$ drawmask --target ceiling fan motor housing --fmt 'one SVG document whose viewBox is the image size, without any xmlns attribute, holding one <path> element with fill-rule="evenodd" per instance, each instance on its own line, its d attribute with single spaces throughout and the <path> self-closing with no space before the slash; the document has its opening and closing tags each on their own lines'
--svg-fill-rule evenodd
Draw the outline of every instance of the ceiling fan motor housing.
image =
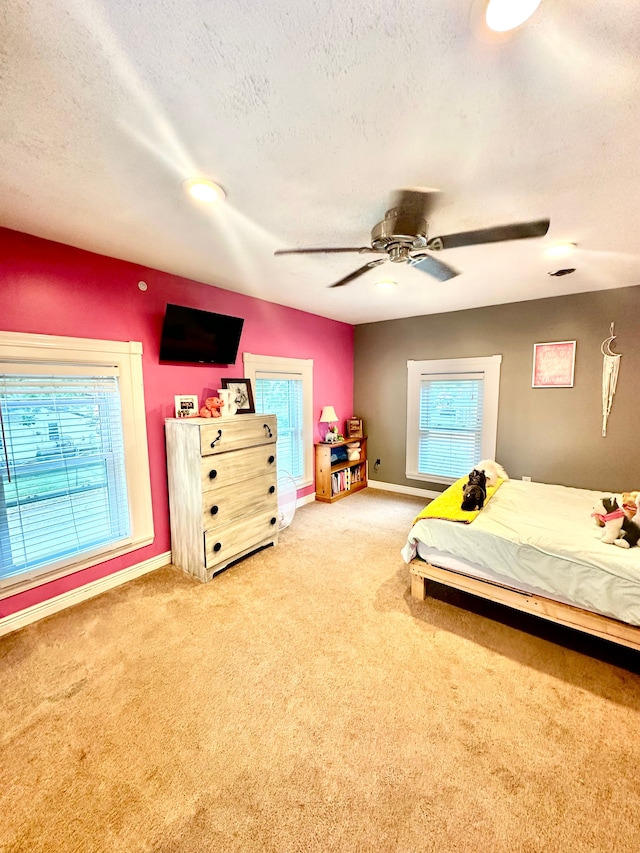
<svg viewBox="0 0 640 853">
<path fill-rule="evenodd" d="M 393 208 L 386 213 L 383 221 L 374 226 L 371 232 L 372 249 L 387 251 L 391 262 L 406 262 L 409 258 L 409 252 L 413 250 L 426 247 L 427 243 L 428 223 L 418 211 Z"/>
</svg>

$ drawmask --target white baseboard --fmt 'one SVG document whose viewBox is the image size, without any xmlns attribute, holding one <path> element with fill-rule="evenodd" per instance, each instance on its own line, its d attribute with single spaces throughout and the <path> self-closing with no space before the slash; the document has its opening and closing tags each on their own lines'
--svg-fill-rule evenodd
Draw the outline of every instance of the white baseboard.
<svg viewBox="0 0 640 853">
<path fill-rule="evenodd" d="M 143 575 L 169 564 L 171 560 L 171 552 L 169 551 L 124 569 L 65 593 L 4 617 L 0 621 L 0 636 L 10 633 L 47 616 L 91 598 Z"/>
<path fill-rule="evenodd" d="M 308 503 L 315 502 L 315 493 L 311 493 L 307 495 L 296 499 L 296 507 L 302 506 Z"/>
<path fill-rule="evenodd" d="M 377 481 L 368 479 L 368 487 L 381 490 L 398 493 L 422 497 L 426 499 L 430 499 L 438 497 L 441 493 L 437 491 L 422 489 Z"/>
</svg>

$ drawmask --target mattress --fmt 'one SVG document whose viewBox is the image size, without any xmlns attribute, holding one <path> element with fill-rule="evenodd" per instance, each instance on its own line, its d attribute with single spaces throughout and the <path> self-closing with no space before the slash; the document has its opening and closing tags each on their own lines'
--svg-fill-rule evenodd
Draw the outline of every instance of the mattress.
<svg viewBox="0 0 640 853">
<path fill-rule="evenodd" d="M 591 516 L 593 506 L 603 496 L 612 492 L 598 492 L 553 485 L 508 480 L 503 484 L 471 525 L 436 519 L 420 519 L 410 529 L 402 555 L 408 564 L 417 554 L 435 565 L 490 579 L 614 618 L 635 626 L 640 626 L 640 547 L 625 549 L 600 542 L 601 531 Z"/>
</svg>

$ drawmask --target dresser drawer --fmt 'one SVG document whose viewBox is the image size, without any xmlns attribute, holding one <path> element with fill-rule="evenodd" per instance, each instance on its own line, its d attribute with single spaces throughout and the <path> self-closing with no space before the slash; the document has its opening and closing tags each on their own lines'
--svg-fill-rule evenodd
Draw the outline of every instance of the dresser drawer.
<svg viewBox="0 0 640 853">
<path fill-rule="evenodd" d="M 271 472 L 277 472 L 275 444 L 249 448 L 239 453 L 226 453 L 209 456 L 201 460 L 201 483 L 203 492 L 219 488 Z"/>
<path fill-rule="evenodd" d="M 229 523 L 204 534 L 205 548 L 205 567 L 209 569 L 219 564 L 231 561 L 240 551 L 244 551 L 265 542 L 270 539 L 277 539 L 278 531 L 277 510 L 257 513 Z"/>
<path fill-rule="evenodd" d="M 258 445 L 275 443 L 277 436 L 277 419 L 275 415 L 237 415 L 227 418 L 214 419 L 200 426 L 201 455 L 206 456 Z"/>
<path fill-rule="evenodd" d="M 243 516 L 263 511 L 275 512 L 277 508 L 277 472 L 274 470 L 263 476 L 241 481 L 221 488 L 216 488 L 203 493 L 203 530 L 211 530 Z"/>
</svg>

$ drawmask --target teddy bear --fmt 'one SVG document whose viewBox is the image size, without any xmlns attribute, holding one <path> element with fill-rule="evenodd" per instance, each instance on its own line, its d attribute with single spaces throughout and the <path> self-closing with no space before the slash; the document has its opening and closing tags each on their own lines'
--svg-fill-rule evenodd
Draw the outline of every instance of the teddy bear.
<svg viewBox="0 0 640 853">
<path fill-rule="evenodd" d="M 206 398 L 204 406 L 201 407 L 199 414 L 200 417 L 211 418 L 217 418 L 221 417 L 221 408 L 225 405 L 223 400 L 215 396 Z"/>
<path fill-rule="evenodd" d="M 622 507 L 626 517 L 630 520 L 637 524 L 640 524 L 640 491 L 621 492 L 622 503 Z"/>
</svg>

